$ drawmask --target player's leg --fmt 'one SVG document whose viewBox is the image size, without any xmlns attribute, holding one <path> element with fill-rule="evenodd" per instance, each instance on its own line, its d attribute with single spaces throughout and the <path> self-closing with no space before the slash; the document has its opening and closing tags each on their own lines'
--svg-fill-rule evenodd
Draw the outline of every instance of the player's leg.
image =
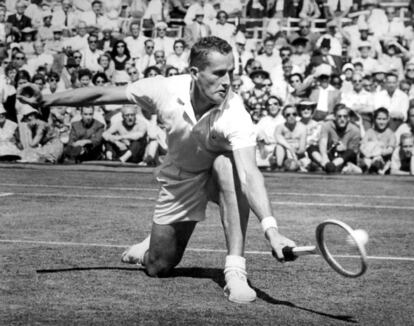
<svg viewBox="0 0 414 326">
<path fill-rule="evenodd" d="M 250 210 L 247 199 L 243 193 L 234 167 L 234 161 L 231 154 L 226 155 L 220 155 L 215 161 L 213 167 L 213 176 L 212 181 L 209 186 L 209 192 L 212 200 L 219 204 L 221 217 L 225 235 L 228 253 L 226 257 L 225 269 L 224 271 L 226 284 L 225 289 L 225 294 L 228 295 L 229 300 L 239 303 L 247 303 L 255 300 L 256 294 L 254 290 L 248 285 L 244 254 L 245 239 L 247 226 Z"/>
<path fill-rule="evenodd" d="M 144 241 L 132 246 L 122 254 L 122 261 L 126 263 L 130 263 L 142 265 L 146 270 L 147 274 L 154 277 L 159 276 L 167 276 L 172 270 L 181 260 L 186 247 L 197 222 L 193 221 L 181 222 L 164 225 L 153 223 L 152 228 L 151 235 L 147 237 Z"/>
</svg>

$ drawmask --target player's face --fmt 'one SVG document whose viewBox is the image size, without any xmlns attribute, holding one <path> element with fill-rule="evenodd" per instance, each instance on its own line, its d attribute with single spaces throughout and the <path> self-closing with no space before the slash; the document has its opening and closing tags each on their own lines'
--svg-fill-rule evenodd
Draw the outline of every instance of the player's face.
<svg viewBox="0 0 414 326">
<path fill-rule="evenodd" d="M 86 107 L 82 109 L 82 111 L 81 115 L 83 123 L 87 126 L 89 126 L 92 124 L 93 120 L 93 115 L 94 111 L 93 108 L 89 107 Z"/>
<path fill-rule="evenodd" d="M 384 113 L 379 113 L 376 118 L 375 120 L 375 124 L 378 130 L 385 130 L 387 127 L 389 119 L 388 115 Z"/>
<path fill-rule="evenodd" d="M 208 64 L 203 69 L 198 71 L 195 75 L 196 83 L 200 92 L 207 100 L 213 104 L 218 105 L 223 101 L 230 89 L 234 67 L 234 61 L 232 53 L 224 54 L 215 51 L 208 54 Z"/>
</svg>

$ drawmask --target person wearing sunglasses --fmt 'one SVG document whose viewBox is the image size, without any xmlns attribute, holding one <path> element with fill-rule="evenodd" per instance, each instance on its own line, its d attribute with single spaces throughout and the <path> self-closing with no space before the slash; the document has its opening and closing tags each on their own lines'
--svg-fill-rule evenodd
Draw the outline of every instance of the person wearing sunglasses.
<svg viewBox="0 0 414 326">
<path fill-rule="evenodd" d="M 98 49 L 98 36 L 95 34 L 90 34 L 88 38 L 88 48 L 82 51 L 81 50 L 82 57 L 81 62 L 81 66 L 82 68 L 86 68 L 93 72 L 96 72 L 100 70 L 100 66 L 98 62 L 99 57 L 103 54 L 103 51 Z"/>
<path fill-rule="evenodd" d="M 305 157 L 306 141 L 307 131 L 305 126 L 302 122 L 298 121 L 298 114 L 296 106 L 292 105 L 286 105 L 283 109 L 282 114 L 285 119 L 284 123 L 276 127 L 274 135 L 276 142 L 275 153 L 275 167 L 277 170 L 296 171 L 300 168 L 300 164 L 299 160 Z"/>
<path fill-rule="evenodd" d="M 356 166 L 357 160 L 357 156 L 361 139 L 360 129 L 350 121 L 350 109 L 344 104 L 340 103 L 334 106 L 334 120 L 330 120 L 324 123 L 322 128 L 321 135 L 319 142 L 319 151 L 321 155 L 321 165 L 327 173 L 337 173 L 342 171 L 347 166 L 346 172 L 362 173 L 362 170 Z"/>
</svg>

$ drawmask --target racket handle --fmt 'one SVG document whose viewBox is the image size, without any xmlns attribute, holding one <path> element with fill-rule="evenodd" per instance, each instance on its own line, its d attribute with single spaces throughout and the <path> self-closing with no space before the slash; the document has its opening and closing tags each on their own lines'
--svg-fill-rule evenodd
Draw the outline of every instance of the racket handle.
<svg viewBox="0 0 414 326">
<path fill-rule="evenodd" d="M 296 247 L 292 248 L 292 250 L 293 254 L 297 257 L 307 255 L 311 255 L 319 253 L 317 251 L 317 250 L 315 246 L 304 246 L 300 247 Z"/>
</svg>

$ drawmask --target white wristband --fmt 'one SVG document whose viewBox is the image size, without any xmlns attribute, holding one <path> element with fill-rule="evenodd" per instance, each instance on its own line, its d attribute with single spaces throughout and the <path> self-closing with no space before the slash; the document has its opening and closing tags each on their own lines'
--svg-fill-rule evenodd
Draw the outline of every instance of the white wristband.
<svg viewBox="0 0 414 326">
<path fill-rule="evenodd" d="M 261 224 L 264 234 L 269 228 L 273 228 L 272 227 L 277 229 L 277 224 L 276 220 L 273 216 L 269 216 L 264 218 L 261 220 Z"/>
</svg>

